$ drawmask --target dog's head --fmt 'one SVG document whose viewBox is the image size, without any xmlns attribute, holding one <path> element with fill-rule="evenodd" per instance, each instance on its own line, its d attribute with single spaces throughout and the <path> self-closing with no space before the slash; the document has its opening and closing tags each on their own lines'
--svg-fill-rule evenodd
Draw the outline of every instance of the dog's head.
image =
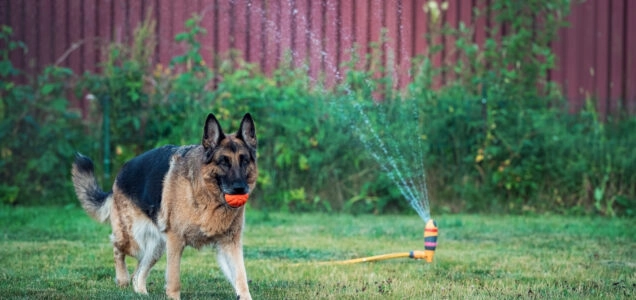
<svg viewBox="0 0 636 300">
<path fill-rule="evenodd" d="M 204 132 L 202 142 L 204 152 L 202 172 L 207 185 L 212 189 L 219 189 L 221 193 L 226 195 L 249 194 L 255 186 L 257 175 L 256 153 L 257 147 L 257 142 L 254 123 L 249 113 L 243 117 L 238 132 L 231 134 L 224 134 L 219 123 L 213 114 L 209 114 L 206 120 L 203 130 Z"/>
</svg>

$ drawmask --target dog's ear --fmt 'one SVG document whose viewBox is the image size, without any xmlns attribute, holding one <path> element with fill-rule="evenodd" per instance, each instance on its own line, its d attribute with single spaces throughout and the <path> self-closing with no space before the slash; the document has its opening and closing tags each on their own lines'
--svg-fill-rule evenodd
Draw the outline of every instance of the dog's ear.
<svg viewBox="0 0 636 300">
<path fill-rule="evenodd" d="M 225 138 L 224 134 L 219 123 L 214 115 L 210 113 L 207 118 L 203 130 L 204 132 L 202 140 L 202 144 L 207 153 L 209 152 L 218 146 L 221 140 Z"/>
<path fill-rule="evenodd" d="M 250 148 L 255 149 L 257 148 L 257 141 L 254 123 L 251 116 L 248 112 L 242 119 L 238 133 L 236 135 L 239 139 L 243 140 Z"/>
</svg>

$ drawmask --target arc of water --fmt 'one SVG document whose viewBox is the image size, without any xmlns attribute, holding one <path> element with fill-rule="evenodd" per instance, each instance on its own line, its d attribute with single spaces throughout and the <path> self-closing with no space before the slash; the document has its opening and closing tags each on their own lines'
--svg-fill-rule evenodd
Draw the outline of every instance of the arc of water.
<svg viewBox="0 0 636 300">
<path fill-rule="evenodd" d="M 358 103 L 355 107 L 363 118 L 364 124 L 367 129 L 366 133 L 359 127 L 353 129 L 358 131 L 360 139 L 383 170 L 387 172 L 390 180 L 395 183 L 401 193 L 424 221 L 429 221 L 430 215 L 428 201 L 428 192 L 426 186 L 423 159 L 421 156 L 413 161 L 418 165 L 415 171 L 417 176 L 422 176 L 423 180 L 417 184 L 413 173 L 402 174 L 402 168 L 407 172 L 412 166 L 403 161 L 396 161 L 396 158 L 403 158 L 402 154 L 397 146 L 387 147 L 376 131 L 372 126 L 371 122 Z M 314 49 L 320 49 L 319 54 L 322 59 L 324 68 L 335 75 L 338 81 L 342 78 L 338 67 L 331 56 L 324 50 L 322 37 L 312 30 L 307 30 L 306 33 L 310 41 L 310 46 Z M 260 8 L 259 11 L 264 20 L 265 31 L 269 37 L 274 39 L 275 41 L 280 42 L 282 35 L 275 20 L 269 19 L 266 12 Z M 301 19 L 302 23 L 309 24 L 310 20 L 307 20 L 306 15 L 294 11 L 295 17 Z M 389 54 L 390 65 L 395 65 L 394 57 Z M 391 68 L 390 73 L 397 77 L 397 69 Z M 330 10 L 336 9 L 333 5 L 328 3 L 326 8 Z M 344 87 L 350 97 L 352 93 L 349 87 Z M 387 52 L 394 53 L 394 49 L 390 49 L 387 45 Z M 297 53 L 292 53 L 292 57 L 296 58 Z M 421 142 L 418 138 L 418 146 L 421 146 Z M 332 25 L 336 26 L 335 21 Z M 309 65 L 304 67 L 308 69 Z M 290 3 L 290 7 L 294 5 Z"/>
<path fill-rule="evenodd" d="M 423 205 L 422 201 L 428 202 L 428 194 L 426 188 L 420 190 L 425 193 L 422 195 L 417 189 L 413 190 L 416 186 L 413 181 L 412 175 L 408 181 L 404 177 L 394 157 L 387 149 L 387 147 L 373 127 L 371 122 L 358 103 L 354 103 L 354 107 L 358 110 L 363 119 L 364 124 L 378 148 L 374 150 L 369 141 L 366 134 L 362 133 L 362 129 L 358 128 L 360 138 L 367 149 L 369 149 L 372 156 L 380 165 L 383 170 L 387 171 L 389 177 L 397 186 L 400 192 L 423 220 L 427 222 L 430 218 L 430 214 L 428 211 L 428 204 Z M 386 157 L 380 157 L 381 153 Z M 400 155 L 398 150 L 396 155 Z M 425 185 L 425 182 L 420 184 Z"/>
</svg>

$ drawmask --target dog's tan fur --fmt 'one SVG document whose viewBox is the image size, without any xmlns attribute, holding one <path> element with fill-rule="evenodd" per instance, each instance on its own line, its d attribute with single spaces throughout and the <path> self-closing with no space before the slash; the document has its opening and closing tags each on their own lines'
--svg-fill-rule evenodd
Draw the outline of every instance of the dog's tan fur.
<svg viewBox="0 0 636 300">
<path fill-rule="evenodd" d="M 242 237 L 245 215 L 245 207 L 234 208 L 225 203 L 223 187 L 219 186 L 217 176 L 225 176 L 227 172 L 237 172 L 236 168 L 225 169 L 215 162 L 226 158 L 233 167 L 241 165 L 241 160 L 250 155 L 250 145 L 257 147 L 250 116 L 248 128 L 241 128 L 237 134 L 224 135 L 219 129 L 221 137 L 208 134 L 208 128 L 204 129 L 205 133 L 202 145 L 180 149 L 171 157 L 169 169 L 164 178 L 160 209 L 154 222 L 127 194 L 121 191 L 117 181 L 113 184 L 113 192 L 105 200 L 105 205 L 96 208 L 82 198 L 87 197 L 82 189 L 90 179 L 74 163 L 73 178 L 77 193 L 83 205 L 92 216 L 101 221 L 105 221 L 103 216 L 108 213 L 113 232 L 111 238 L 114 248 L 116 280 L 120 286 L 126 286 L 130 281 L 125 261 L 125 255 L 136 257 L 139 262 L 132 279 L 134 291 L 147 295 L 146 280 L 149 271 L 166 250 L 167 256 L 166 283 L 166 292 L 169 298 L 180 299 L 180 261 L 185 245 L 197 248 L 211 244 L 217 246 L 219 263 L 224 273 L 231 283 L 240 299 L 251 299 L 243 260 Z M 247 176 L 246 181 L 251 192 L 255 187 L 257 172 L 255 159 L 245 166 Z M 206 155 L 211 156 L 207 164 L 201 162 L 206 160 Z"/>
</svg>

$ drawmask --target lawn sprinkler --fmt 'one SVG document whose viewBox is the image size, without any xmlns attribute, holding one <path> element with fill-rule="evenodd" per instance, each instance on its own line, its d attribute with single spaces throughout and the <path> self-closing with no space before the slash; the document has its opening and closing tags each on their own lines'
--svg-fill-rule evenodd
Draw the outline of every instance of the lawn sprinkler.
<svg viewBox="0 0 636 300">
<path fill-rule="evenodd" d="M 411 251 L 409 257 L 416 259 L 424 259 L 428 262 L 431 263 L 433 259 L 437 244 L 438 230 L 437 224 L 434 220 L 430 219 L 426 224 L 424 231 L 424 241 L 425 251 Z"/>
<path fill-rule="evenodd" d="M 367 257 L 346 260 L 338 261 L 321 262 L 320 265 L 341 265 L 377 261 L 398 258 L 424 259 L 427 263 L 432 263 L 437 244 L 438 230 L 435 220 L 429 219 L 424 230 L 424 251 L 419 250 L 415 250 L 408 252 L 403 252 L 379 255 Z"/>
</svg>

